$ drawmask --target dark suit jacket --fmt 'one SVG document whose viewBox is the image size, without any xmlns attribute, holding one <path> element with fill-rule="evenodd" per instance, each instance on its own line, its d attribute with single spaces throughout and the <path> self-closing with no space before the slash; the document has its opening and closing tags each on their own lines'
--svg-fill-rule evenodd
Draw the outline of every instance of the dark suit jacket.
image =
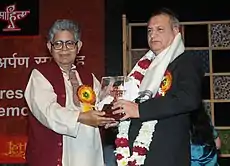
<svg viewBox="0 0 230 166">
<path fill-rule="evenodd" d="M 184 53 L 176 59 L 169 65 L 167 69 L 172 75 L 172 84 L 171 89 L 169 89 L 165 96 L 162 96 L 154 98 L 139 104 L 140 119 L 132 119 L 130 128 L 129 132 L 130 148 L 132 148 L 133 142 L 137 135 L 141 126 L 141 122 L 152 120 L 158 120 L 155 130 L 153 140 L 150 146 L 150 149 L 147 154 L 147 158 L 145 161 L 145 166 L 190 166 L 190 137 L 189 133 L 190 125 L 190 120 L 189 115 L 191 111 L 196 110 L 200 106 L 202 99 L 201 95 L 201 91 L 202 81 L 204 74 L 202 70 L 202 66 L 201 59 L 196 56 Z"/>
</svg>

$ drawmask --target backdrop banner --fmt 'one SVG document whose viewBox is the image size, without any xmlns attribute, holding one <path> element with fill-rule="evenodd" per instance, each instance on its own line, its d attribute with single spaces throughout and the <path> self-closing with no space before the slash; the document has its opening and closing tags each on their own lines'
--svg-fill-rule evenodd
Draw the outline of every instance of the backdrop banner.
<svg viewBox="0 0 230 166">
<path fill-rule="evenodd" d="M 22 35 L 24 36 L 29 35 L 27 36 L 34 35 L 38 35 L 39 33 L 39 4 L 38 0 L 34 0 L 26 1 L 26 2 L 22 0 L 14 1 L 16 0 L 1 0 L 0 3 L 0 35 L 3 36 L 18 36 Z"/>
<path fill-rule="evenodd" d="M 27 122 L 28 108 L 24 98 L 24 91 L 27 84 L 32 66 L 36 64 L 44 63 L 51 60 L 51 58 L 46 47 L 46 35 L 50 27 L 56 19 L 66 18 L 76 21 L 81 25 L 83 46 L 81 51 L 76 60 L 76 65 L 81 65 L 83 69 L 89 70 L 94 72 L 98 79 L 104 74 L 104 1 L 98 0 L 92 1 L 70 0 L 66 3 L 63 4 L 63 0 L 56 0 L 55 3 L 45 0 L 0 0 L 0 77 L 1 75 L 0 87 L 0 163 L 25 163 L 25 152 L 27 140 L 27 130 L 28 126 Z M 82 13 L 87 11 L 87 15 Z M 42 8 L 39 13 L 39 8 Z"/>
</svg>

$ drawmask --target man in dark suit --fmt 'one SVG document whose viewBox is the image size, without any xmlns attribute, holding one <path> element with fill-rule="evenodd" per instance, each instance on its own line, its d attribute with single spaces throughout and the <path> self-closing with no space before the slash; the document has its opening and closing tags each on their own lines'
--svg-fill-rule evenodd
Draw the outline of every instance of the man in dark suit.
<svg viewBox="0 0 230 166">
<path fill-rule="evenodd" d="M 137 63 L 129 75 L 136 83 L 139 90 L 139 97 L 134 101 L 121 99 L 114 103 L 114 109 L 119 109 L 113 113 L 126 113 L 119 125 L 119 132 L 117 136 L 116 143 L 117 147 L 115 152 L 117 160 L 118 166 L 123 164 L 129 166 L 141 165 L 148 166 L 190 166 L 190 121 L 189 116 L 191 112 L 199 108 L 202 101 L 201 90 L 202 79 L 204 75 L 202 69 L 202 65 L 199 58 L 188 54 L 184 52 L 185 50 L 181 35 L 179 31 L 179 22 L 175 15 L 168 9 L 162 9 L 152 14 L 148 22 L 148 42 L 150 49 Z"/>
</svg>

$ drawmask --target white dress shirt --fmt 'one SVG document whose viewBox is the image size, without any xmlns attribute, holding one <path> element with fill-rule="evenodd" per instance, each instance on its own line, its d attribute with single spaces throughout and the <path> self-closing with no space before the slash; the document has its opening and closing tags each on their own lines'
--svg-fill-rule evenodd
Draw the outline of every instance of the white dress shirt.
<svg viewBox="0 0 230 166">
<path fill-rule="evenodd" d="M 74 105 L 73 100 L 73 89 L 71 84 L 69 80 L 69 76 L 63 72 L 63 74 L 66 92 L 66 107 L 62 107 L 61 105 L 57 103 L 57 97 L 51 84 L 38 70 L 34 69 L 31 74 L 30 78 L 25 91 L 25 98 L 32 113 L 43 125 L 56 132 L 63 135 L 63 151 L 62 162 L 63 166 L 104 166 L 102 148 L 100 134 L 99 129 L 94 127 L 88 126 L 81 123 L 77 122 L 78 118 L 81 108 Z M 76 70 L 76 75 L 78 79 L 80 78 Z M 81 85 L 82 84 L 80 79 L 79 81 Z"/>
</svg>

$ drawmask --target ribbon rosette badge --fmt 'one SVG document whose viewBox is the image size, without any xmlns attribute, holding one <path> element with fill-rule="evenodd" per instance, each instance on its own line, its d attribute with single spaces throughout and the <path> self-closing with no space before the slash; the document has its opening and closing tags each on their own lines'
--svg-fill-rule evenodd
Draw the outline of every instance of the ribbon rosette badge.
<svg viewBox="0 0 230 166">
<path fill-rule="evenodd" d="M 77 90 L 77 96 L 79 100 L 82 104 L 82 108 L 83 112 L 86 112 L 90 110 L 94 109 L 96 101 L 96 94 L 93 89 L 93 88 L 87 85 L 80 85 Z"/>
</svg>

